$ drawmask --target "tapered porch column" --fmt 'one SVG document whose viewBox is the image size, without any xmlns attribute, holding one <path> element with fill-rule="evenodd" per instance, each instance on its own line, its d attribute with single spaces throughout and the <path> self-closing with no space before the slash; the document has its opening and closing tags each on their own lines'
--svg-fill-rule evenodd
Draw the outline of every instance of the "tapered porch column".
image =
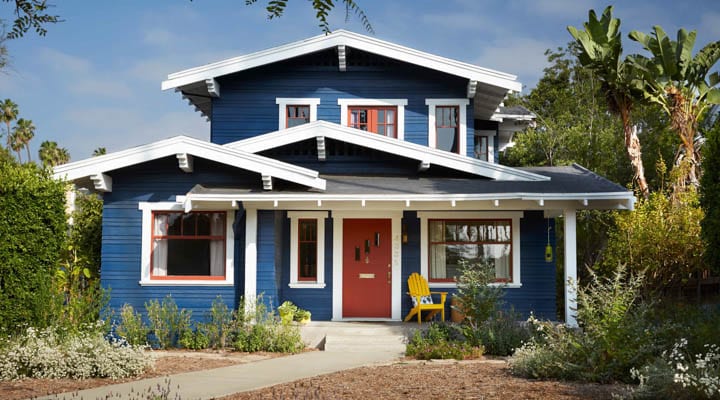
<svg viewBox="0 0 720 400">
<path fill-rule="evenodd" d="M 245 209 L 246 216 L 245 231 L 245 280 L 244 297 L 246 310 L 254 310 L 256 298 L 257 284 L 257 209 Z"/>
<path fill-rule="evenodd" d="M 576 314 L 577 304 L 575 285 L 577 285 L 577 261 L 576 238 L 576 209 L 564 210 L 564 265 L 564 270 L 565 320 L 566 324 L 573 327 L 577 326 Z"/>
</svg>

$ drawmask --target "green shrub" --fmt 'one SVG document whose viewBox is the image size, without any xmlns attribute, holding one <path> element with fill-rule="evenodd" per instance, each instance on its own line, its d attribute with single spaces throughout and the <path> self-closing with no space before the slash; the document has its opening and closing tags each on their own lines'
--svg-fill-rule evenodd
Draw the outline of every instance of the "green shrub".
<svg viewBox="0 0 720 400">
<path fill-rule="evenodd" d="M 210 342 L 209 335 L 205 331 L 205 327 L 203 324 L 199 324 L 195 329 L 188 329 L 183 331 L 178 341 L 178 343 L 181 347 L 192 350 L 201 350 L 210 347 Z"/>
<path fill-rule="evenodd" d="M 272 310 L 267 308 L 261 296 L 259 296 L 256 302 L 252 307 L 248 307 L 243 300 L 237 317 L 234 332 L 233 348 L 237 351 L 253 352 L 260 351 L 294 353 L 301 351 L 305 346 L 297 326 L 285 323 Z"/>
<path fill-rule="evenodd" d="M 485 354 L 500 356 L 508 356 L 513 354 L 514 350 L 518 348 L 524 343 L 529 341 L 532 336 L 530 329 L 526 324 L 519 323 L 520 319 L 520 315 L 512 311 L 508 312 L 502 312 L 498 311 L 494 316 L 482 323 L 478 330 L 479 341 L 484 345 Z"/>
<path fill-rule="evenodd" d="M 443 323 L 431 322 L 425 331 L 417 330 L 406 347 L 406 355 L 420 359 L 456 359 L 460 360 L 468 358 L 476 358 L 481 356 L 484 352 L 482 345 L 473 345 L 467 342 L 461 332 L 456 326 Z"/>
<path fill-rule="evenodd" d="M 28 326 L 41 328 L 55 324 L 58 320 L 63 299 L 57 293 L 54 283 L 54 277 L 60 262 L 60 255 L 65 246 L 67 227 L 65 209 L 65 184 L 52 178 L 49 171 L 41 169 L 31 163 L 20 165 L 3 157 L 0 161 L 0 239 L 0 313 L 0 332 L 20 333 Z"/>
<path fill-rule="evenodd" d="M 138 375 L 144 372 L 150 365 L 150 359 L 145 355 L 142 347 L 134 347 L 118 341 L 108 342 L 101 333 L 92 328 L 81 329 L 77 332 L 67 332 L 62 329 L 48 328 L 40 330 L 28 327 L 25 332 L 10 339 L 0 347 L 0 380 L 14 380 L 24 378 L 67 378 L 84 379 L 94 377 L 107 377 L 115 379 Z"/>
<path fill-rule="evenodd" d="M 131 305 L 125 303 L 120 311 L 120 319 L 115 329 L 115 333 L 125 340 L 131 345 L 147 345 L 147 341 L 149 332 L 149 328 L 145 324 L 141 315 L 135 311 Z"/>
<path fill-rule="evenodd" d="M 202 325 L 201 329 L 206 333 L 208 344 L 204 347 L 225 348 L 229 341 L 228 338 L 232 333 L 233 323 L 235 316 L 223 300 L 220 295 L 213 301 L 209 315 L 208 322 Z"/>
<path fill-rule="evenodd" d="M 167 295 L 162 301 L 162 303 L 157 300 L 151 300 L 145 304 L 151 332 L 154 336 L 156 346 L 163 349 L 177 347 L 179 340 L 190 327 L 191 311 L 184 309 L 180 310 L 171 295 Z"/>
</svg>

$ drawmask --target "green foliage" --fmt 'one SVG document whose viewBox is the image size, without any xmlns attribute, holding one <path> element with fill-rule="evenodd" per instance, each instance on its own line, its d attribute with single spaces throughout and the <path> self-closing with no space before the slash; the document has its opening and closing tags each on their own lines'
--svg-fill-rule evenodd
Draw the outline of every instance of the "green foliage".
<svg viewBox="0 0 720 400">
<path fill-rule="evenodd" d="M 158 300 L 151 300 L 145 304 L 148 319 L 150 323 L 149 327 L 151 332 L 154 336 L 155 341 L 154 345 L 162 349 L 165 349 L 178 346 L 178 341 L 190 328 L 191 311 L 184 309 L 180 310 L 171 295 L 167 295 L 160 303 Z"/>
<path fill-rule="evenodd" d="M 210 339 L 208 335 L 205 331 L 206 326 L 199 325 L 194 329 L 188 329 L 183 331 L 178 341 L 178 343 L 181 347 L 192 350 L 201 350 L 210 347 Z"/>
<path fill-rule="evenodd" d="M 479 341 L 484 347 L 485 354 L 500 356 L 511 356 L 515 350 L 531 339 L 532 335 L 530 329 L 527 324 L 520 324 L 520 315 L 512 311 L 508 312 L 498 311 L 490 318 L 482 323 L 478 330 L 478 335 Z"/>
<path fill-rule="evenodd" d="M 149 329 L 144 322 L 141 314 L 137 313 L 132 306 L 128 304 L 124 304 L 120 310 L 118 323 L 115 329 L 115 333 L 125 340 L 131 345 L 147 345 Z"/>
<path fill-rule="evenodd" d="M 252 352 L 261 351 L 295 353 L 301 351 L 305 346 L 300 335 L 299 328 L 295 325 L 283 323 L 273 310 L 268 310 L 260 295 L 254 305 L 247 304 L 241 301 L 241 308 L 238 312 L 238 317 L 234 334 L 233 348 L 238 351 Z"/>
<path fill-rule="evenodd" d="M 465 316 L 462 324 L 463 332 L 470 343 L 477 345 L 481 343 L 478 335 L 480 325 L 494 314 L 500 305 L 505 291 L 501 286 L 489 285 L 495 281 L 495 268 L 489 263 L 470 264 L 460 259 L 461 270 L 460 276 L 457 281 L 457 293 L 454 298 L 456 303 L 453 307 Z"/>
<path fill-rule="evenodd" d="M 0 317 L 0 331 L 17 332 L 27 326 L 42 328 L 53 324 L 59 316 L 59 307 L 62 299 L 57 296 L 54 284 L 54 278 L 59 266 L 61 252 L 65 245 L 66 226 L 65 201 L 65 185 L 53 179 L 48 172 L 40 169 L 33 164 L 19 165 L 11 161 L 2 160 L 0 164 L 0 235 Z"/>
<path fill-rule="evenodd" d="M 648 305 L 638 303 L 643 277 L 628 275 L 620 269 L 612 278 L 602 278 L 592 275 L 592 282 L 586 287 L 577 289 L 578 311 L 577 318 L 581 329 L 575 329 L 534 320 L 530 321 L 538 335 L 517 350 L 510 361 L 511 371 L 515 374 L 527 377 L 546 379 L 566 379 L 602 382 L 631 380 L 630 370 L 651 360 L 659 353 L 659 345 L 654 339 L 656 330 L 652 324 Z"/>
<path fill-rule="evenodd" d="M 713 124 L 709 124 L 709 128 L 705 135 L 707 139 L 703 148 L 703 174 L 701 178 L 700 195 L 699 199 L 704 215 L 701 224 L 701 236 L 705 246 L 704 258 L 707 267 L 720 274 L 720 121 L 716 116 Z"/>
<path fill-rule="evenodd" d="M 329 14 L 335 7 L 334 0 L 311 0 L 312 7 L 316 14 L 316 18 L 322 31 L 327 34 L 331 32 L 328 20 Z M 367 16 L 354 0 L 341 0 L 345 5 L 345 17 L 346 21 L 350 19 L 350 14 L 354 14 L 359 18 L 362 25 L 368 32 L 374 34 L 373 28 Z M 268 19 L 278 18 L 282 16 L 289 0 L 268 0 L 266 8 Z M 254 4 L 258 0 L 246 0 L 246 5 Z"/>
<path fill-rule="evenodd" d="M 302 309 L 297 306 L 290 301 L 284 301 L 278 308 L 278 313 L 281 319 L 284 324 L 288 324 L 294 321 L 297 322 L 306 321 L 310 319 L 311 315 L 310 311 Z"/>
<path fill-rule="evenodd" d="M 95 377 L 107 377 L 115 379 L 139 375 L 149 367 L 150 359 L 146 357 L 142 347 L 129 346 L 120 342 L 108 342 L 101 333 L 92 328 L 88 329 L 80 328 L 75 333 L 52 327 L 40 330 L 29 328 L 23 333 L 13 337 L 0 346 L 0 381 L 28 378 L 49 378 L 53 379 L 64 378 L 85 379 Z"/>
<path fill-rule="evenodd" d="M 627 265 L 633 272 L 643 272 L 646 277 L 646 285 L 648 289 L 660 290 L 684 282 L 694 274 L 703 269 L 703 243 L 698 239 L 700 235 L 700 223 L 704 214 L 698 205 L 696 193 L 691 190 L 677 195 L 674 199 L 661 193 L 654 193 L 646 200 L 640 199 L 633 213 L 619 212 L 615 214 L 614 226 L 609 233 L 609 241 L 601 266 L 606 271 L 613 271 L 620 265 Z"/>
<path fill-rule="evenodd" d="M 47 32 L 45 25 L 53 23 L 61 22 L 59 15 L 52 15 L 47 13 L 48 8 L 52 6 L 47 3 L 47 0 L 2 0 L 5 2 L 13 2 L 15 6 L 14 14 L 16 18 L 13 22 L 12 30 L 6 35 L 10 39 L 15 39 L 21 37 L 31 29 L 41 36 L 45 36 Z"/>
<path fill-rule="evenodd" d="M 420 359 L 428 360 L 431 359 L 453 359 L 462 360 L 468 358 L 479 358 L 484 352 L 483 346 L 479 345 L 473 345 L 465 341 L 461 333 L 457 327 L 443 323 L 431 322 L 425 331 L 417 330 L 406 347 L 406 355 Z"/>
</svg>

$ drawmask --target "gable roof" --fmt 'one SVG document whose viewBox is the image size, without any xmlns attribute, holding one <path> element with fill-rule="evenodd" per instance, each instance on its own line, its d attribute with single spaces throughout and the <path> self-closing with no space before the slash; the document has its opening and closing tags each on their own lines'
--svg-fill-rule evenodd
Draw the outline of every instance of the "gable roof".
<svg viewBox="0 0 720 400">
<path fill-rule="evenodd" d="M 522 87 L 517 76 L 428 53 L 375 38 L 343 30 L 338 30 L 329 34 L 325 34 L 237 57 L 227 59 L 169 74 L 167 79 L 161 83 L 162 90 L 174 89 L 181 92 L 190 91 L 193 95 L 182 94 L 209 118 L 209 96 L 217 96 L 219 92 L 214 79 L 223 76 L 307 54 L 333 48 L 342 48 L 343 55 L 345 47 L 349 47 L 456 76 L 468 79 L 468 91 L 475 100 L 477 113 L 480 117 L 489 118 L 509 91 L 519 92 Z"/>
<path fill-rule="evenodd" d="M 424 165 L 437 165 L 471 174 L 498 180 L 513 181 L 546 181 L 551 179 L 546 176 L 468 157 L 396 139 L 325 121 L 315 121 L 305 124 L 226 144 L 224 146 L 233 149 L 239 149 L 249 152 L 254 153 L 318 137 L 324 137 L 413 159 Z"/>
<path fill-rule="evenodd" d="M 177 155 L 182 169 L 191 170 L 191 161 L 182 166 L 183 160 L 187 160 L 188 155 L 202 158 L 261 174 L 264 177 L 273 177 L 296 183 L 316 189 L 325 190 L 326 181 L 320 178 L 318 172 L 240 150 L 226 147 L 186 136 L 177 136 L 171 138 L 100 156 L 60 165 L 54 168 L 54 178 L 73 181 L 85 178 L 98 179 L 103 174 L 110 171 L 170 156 Z"/>
</svg>

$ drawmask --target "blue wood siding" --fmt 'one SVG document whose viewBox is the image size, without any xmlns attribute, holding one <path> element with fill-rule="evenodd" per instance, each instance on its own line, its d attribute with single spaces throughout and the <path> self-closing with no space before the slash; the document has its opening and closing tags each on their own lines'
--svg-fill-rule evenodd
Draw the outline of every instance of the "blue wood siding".
<svg viewBox="0 0 720 400">
<path fill-rule="evenodd" d="M 285 255 L 282 259 L 281 297 L 283 301 L 287 299 L 302 308 L 309 310 L 312 314 L 312 320 L 332 320 L 332 292 L 333 288 L 332 281 L 333 277 L 332 270 L 332 261 L 333 227 L 332 218 L 325 219 L 325 262 L 324 269 L 326 287 L 321 289 L 309 288 L 291 288 L 288 286 L 290 281 L 290 261 L 289 257 L 290 239 L 290 222 L 285 213 L 284 218 L 284 222 L 282 226 L 283 245 Z"/>
<path fill-rule="evenodd" d="M 406 243 L 402 245 L 401 289 L 402 291 L 401 318 L 404 319 L 412 307 L 411 299 L 407 294 L 409 290 L 407 281 L 410 275 L 415 272 L 420 273 L 420 220 L 417 216 L 417 212 L 413 211 L 406 211 L 403 213 L 402 226 L 406 231 L 408 239 Z"/>
<path fill-rule="evenodd" d="M 462 78 L 403 63 L 392 63 L 382 66 L 352 66 L 345 72 L 338 71 L 337 67 L 308 66 L 303 60 L 293 60 L 257 68 L 218 79 L 223 92 L 219 98 L 212 99 L 211 142 L 222 144 L 278 130 L 278 106 L 275 98 L 319 98 L 318 119 L 340 124 L 340 107 L 336 101 L 340 98 L 375 98 L 408 99 L 405 109 L 405 140 L 422 145 L 428 146 L 428 107 L 424 101 L 429 98 L 466 98 L 467 79 Z M 473 108 L 472 103 L 467 107 L 467 154 L 472 156 Z"/>
<path fill-rule="evenodd" d="M 196 184 L 230 184 L 257 187 L 261 181 L 259 175 L 201 159 L 194 158 L 194 173 L 184 173 L 178 167 L 175 156 L 161 159 L 109 173 L 113 179 L 113 191 L 104 195 L 101 276 L 101 285 L 110 291 L 110 308 L 117 309 L 127 302 L 137 310 L 144 311 L 144 303 L 152 299 L 162 299 L 168 294 L 172 295 L 179 307 L 191 310 L 197 319 L 202 318 L 214 299 L 219 295 L 231 306 L 236 306 L 239 295 L 235 288 L 241 293 L 244 282 L 237 279 L 243 276 L 244 218 L 239 210 L 240 220 L 235 223 L 236 286 L 188 286 L 184 287 L 162 286 L 140 286 L 141 262 L 142 212 L 137 208 L 140 201 L 174 201 L 176 195 L 184 195 Z"/>
<path fill-rule="evenodd" d="M 268 210 L 258 210 L 257 215 L 258 230 L 257 235 L 257 294 L 263 296 L 263 300 L 266 305 L 276 309 L 279 304 L 279 295 L 276 280 L 276 268 L 275 264 L 276 254 L 276 243 L 275 212 Z"/>
</svg>

